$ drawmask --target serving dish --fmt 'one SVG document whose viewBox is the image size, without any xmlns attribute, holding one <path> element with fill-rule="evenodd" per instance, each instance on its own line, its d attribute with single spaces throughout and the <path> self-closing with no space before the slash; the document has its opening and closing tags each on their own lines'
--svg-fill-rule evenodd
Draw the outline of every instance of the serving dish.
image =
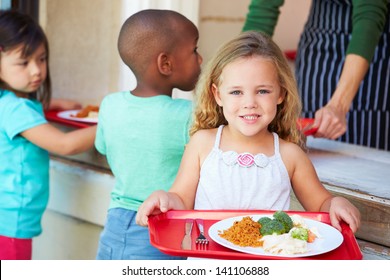
<svg viewBox="0 0 390 280">
<path fill-rule="evenodd" d="M 81 110 L 68 110 L 66 111 L 62 111 L 57 113 L 57 115 L 58 117 L 66 120 L 70 120 L 79 122 L 83 122 L 96 124 L 98 121 L 98 117 L 76 117 L 76 114 Z"/>
<path fill-rule="evenodd" d="M 306 136 L 314 135 L 317 132 L 318 128 L 314 128 L 313 126 L 314 122 L 314 119 L 310 118 L 302 118 L 298 119 L 298 125 L 299 127 L 303 132 Z"/>
<path fill-rule="evenodd" d="M 64 118 L 57 115 L 60 113 L 60 112 L 56 110 L 49 110 L 45 111 L 45 116 L 48 121 L 49 121 L 70 127 L 77 128 L 82 128 L 89 127 L 95 125 L 97 124 L 93 122 L 84 122 L 77 120 L 78 121 L 67 118 Z"/>
<path fill-rule="evenodd" d="M 238 251 L 251 254 L 260 255 L 266 257 L 274 256 L 290 258 L 313 256 L 319 255 L 334 250 L 342 244 L 344 238 L 342 234 L 335 228 L 326 223 L 308 218 L 303 218 L 303 220 L 309 229 L 314 228 L 319 232 L 320 236 L 312 243 L 308 243 L 307 246 L 308 251 L 304 253 L 290 254 L 280 254 L 276 255 L 266 251 L 261 247 L 244 247 L 236 245 L 221 237 L 219 233 L 231 227 L 236 222 L 238 222 L 247 216 L 237 216 L 221 220 L 213 224 L 209 229 L 209 235 L 212 240 L 225 247 Z M 252 218 L 252 220 L 257 221 L 263 217 L 267 217 L 272 218 L 272 215 L 246 215 Z"/>
</svg>

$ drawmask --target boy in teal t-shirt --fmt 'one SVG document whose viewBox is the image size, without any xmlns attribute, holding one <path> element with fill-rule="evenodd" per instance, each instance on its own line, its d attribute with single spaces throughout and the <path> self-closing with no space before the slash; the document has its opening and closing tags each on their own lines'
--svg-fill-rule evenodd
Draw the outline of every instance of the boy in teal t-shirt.
<svg viewBox="0 0 390 280">
<path fill-rule="evenodd" d="M 154 191 L 158 189 L 168 190 L 175 179 L 187 141 L 192 109 L 192 103 L 188 100 L 171 98 L 173 87 L 188 91 L 194 88 L 200 72 L 201 57 L 197 52 L 198 30 L 192 22 L 177 12 L 166 10 L 144 10 L 129 17 L 121 28 L 118 41 L 119 54 L 124 62 L 135 74 L 138 83 L 134 90 L 114 93 L 104 98 L 100 107 L 98 128 L 95 143 L 97 150 L 106 156 L 111 169 L 116 179 L 115 185 L 111 195 L 111 200 L 106 224 L 100 238 L 97 259 L 177 259 L 177 257 L 165 255 L 150 244 L 148 229 L 137 225 L 135 221 L 136 212 L 143 201 Z"/>
</svg>

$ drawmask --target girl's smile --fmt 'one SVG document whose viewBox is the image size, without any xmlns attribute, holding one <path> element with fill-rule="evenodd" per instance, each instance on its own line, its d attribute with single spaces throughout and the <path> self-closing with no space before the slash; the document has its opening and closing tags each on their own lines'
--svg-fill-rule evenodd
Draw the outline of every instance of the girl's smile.
<svg viewBox="0 0 390 280">
<path fill-rule="evenodd" d="M 252 124 L 256 122 L 258 118 L 262 117 L 261 116 L 257 114 L 253 114 L 249 115 L 244 115 L 239 117 L 243 118 L 244 121 L 249 124 Z"/>
</svg>

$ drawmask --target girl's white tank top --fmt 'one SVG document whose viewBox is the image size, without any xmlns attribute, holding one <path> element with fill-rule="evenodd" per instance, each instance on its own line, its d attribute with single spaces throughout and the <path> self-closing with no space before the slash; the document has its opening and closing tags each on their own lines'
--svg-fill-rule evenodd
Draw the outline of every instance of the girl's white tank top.
<svg viewBox="0 0 390 280">
<path fill-rule="evenodd" d="M 270 157 L 263 154 L 252 155 L 248 153 L 239 154 L 233 151 L 223 151 L 219 149 L 220 141 L 223 129 L 223 124 L 218 129 L 214 147 L 201 166 L 200 177 L 196 194 L 194 209 L 200 210 L 213 209 L 234 209 L 283 210 L 288 210 L 290 206 L 290 198 L 291 182 L 286 168 L 282 160 L 279 150 L 279 136 L 274 132 L 274 155 Z"/>
</svg>

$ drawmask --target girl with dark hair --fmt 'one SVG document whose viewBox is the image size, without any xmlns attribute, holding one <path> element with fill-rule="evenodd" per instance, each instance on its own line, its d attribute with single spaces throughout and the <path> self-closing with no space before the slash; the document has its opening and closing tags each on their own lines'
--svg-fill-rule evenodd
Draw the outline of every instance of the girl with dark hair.
<svg viewBox="0 0 390 280">
<path fill-rule="evenodd" d="M 41 219 L 48 202 L 49 190 L 49 152 L 64 155 L 79 153 L 92 148 L 95 137 L 96 126 L 66 133 L 49 124 L 45 118 L 43 108 L 52 107 L 51 96 L 50 79 L 48 65 L 48 41 L 41 27 L 30 17 L 14 11 L 0 11 L 0 18 L 0 259 L 31 259 L 32 253 L 32 238 L 41 233 Z M 66 105 L 61 107 L 66 110 Z M 72 103 L 66 103 L 67 107 Z"/>
</svg>

